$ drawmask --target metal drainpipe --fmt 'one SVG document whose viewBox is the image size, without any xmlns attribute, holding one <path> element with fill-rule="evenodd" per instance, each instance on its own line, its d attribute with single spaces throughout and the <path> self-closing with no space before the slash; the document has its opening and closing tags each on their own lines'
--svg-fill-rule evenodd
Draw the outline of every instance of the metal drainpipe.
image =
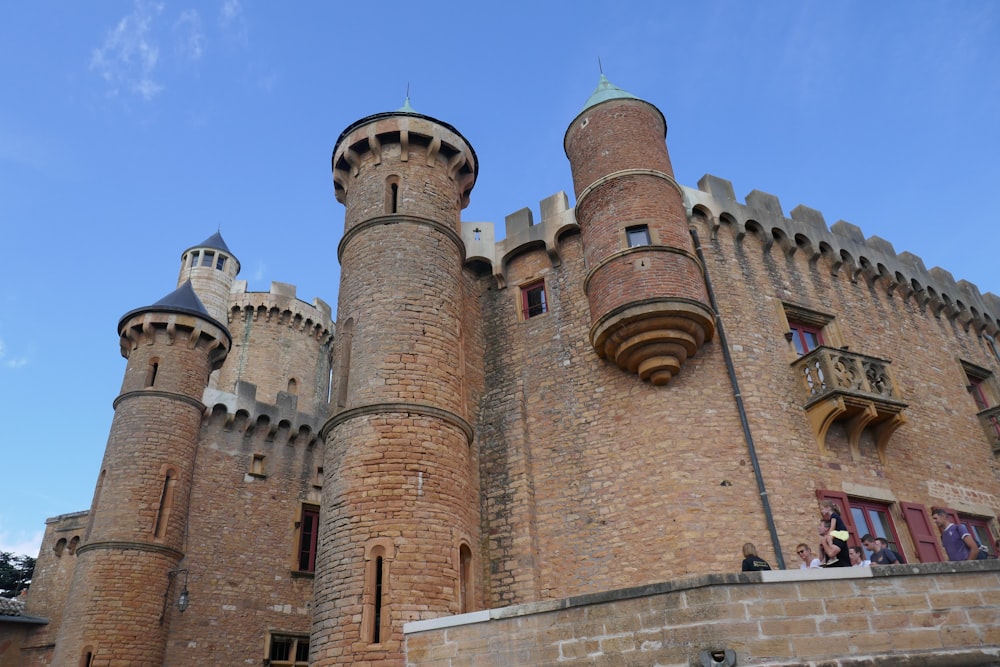
<svg viewBox="0 0 1000 667">
<path fill-rule="evenodd" d="M 690 233 L 693 239 L 697 255 L 702 265 L 706 287 L 716 322 L 716 326 L 735 401 L 737 406 L 745 440 L 753 468 L 778 567 L 782 570 L 786 568 L 764 480 L 761 473 L 758 459 L 746 412 L 724 328 L 699 237 L 695 229 L 689 228 Z"/>
</svg>

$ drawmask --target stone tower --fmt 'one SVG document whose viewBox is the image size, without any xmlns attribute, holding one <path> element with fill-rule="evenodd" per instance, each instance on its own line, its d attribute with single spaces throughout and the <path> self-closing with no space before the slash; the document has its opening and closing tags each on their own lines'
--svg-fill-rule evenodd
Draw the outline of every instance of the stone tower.
<svg viewBox="0 0 1000 667">
<path fill-rule="evenodd" d="M 128 361 L 120 395 L 114 402 L 115 412 L 90 513 L 90 523 L 82 544 L 77 550 L 78 560 L 64 617 L 74 621 L 61 626 L 52 665 L 112 666 L 162 665 L 167 634 L 178 596 L 188 578 L 184 564 L 189 495 L 204 406 L 201 401 L 210 373 L 222 364 L 232 343 L 228 329 L 206 310 L 188 281 L 175 291 L 151 306 L 133 310 L 120 319 L 118 328 L 122 354 Z"/>
<path fill-rule="evenodd" d="M 479 510 L 470 445 L 474 434 L 467 418 L 461 350 L 463 313 L 467 310 L 462 286 L 465 251 L 460 235 L 460 211 L 467 205 L 477 174 L 476 154 L 463 136 L 448 124 L 414 112 L 408 103 L 400 110 L 362 118 L 344 131 L 335 145 L 332 161 L 336 198 L 346 206 L 344 235 L 338 249 L 341 271 L 331 413 L 322 434 L 326 444 L 321 546 L 316 569 L 311 665 L 318 666 L 385 660 L 402 661 L 403 622 L 463 612 L 474 606 L 473 553 L 478 541 Z"/>
<path fill-rule="evenodd" d="M 588 270 L 584 285 L 591 311 L 590 341 L 599 355 L 623 369 L 655 385 L 665 385 L 714 333 L 714 325 L 701 266 L 690 238 L 681 188 L 675 181 L 665 142 L 666 122 L 658 108 L 616 87 L 602 75 L 598 87 L 566 131 L 564 147 L 571 164 L 576 198 L 576 217 L 581 230 Z"/>
<path fill-rule="evenodd" d="M 182 252 L 180 271 L 177 284 L 178 287 L 189 281 L 210 316 L 222 323 L 226 323 L 232 285 L 240 270 L 240 264 L 223 239 L 219 231 L 201 243 Z"/>
</svg>

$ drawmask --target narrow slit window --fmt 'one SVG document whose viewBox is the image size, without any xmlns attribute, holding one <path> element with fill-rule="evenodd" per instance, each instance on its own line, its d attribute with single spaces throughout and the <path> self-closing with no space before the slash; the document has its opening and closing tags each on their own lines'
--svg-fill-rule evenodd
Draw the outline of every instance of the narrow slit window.
<svg viewBox="0 0 1000 667">
<path fill-rule="evenodd" d="M 175 473 L 171 470 L 166 473 L 164 478 L 159 506 L 154 527 L 154 536 L 161 539 L 165 536 L 173 498 L 173 494 L 175 483 Z"/>
<path fill-rule="evenodd" d="M 318 538 L 319 516 L 319 508 L 315 506 L 303 506 L 299 530 L 298 559 L 298 572 L 314 572 Z"/>
<path fill-rule="evenodd" d="M 651 245 L 651 240 L 649 230 L 647 225 L 640 225 L 625 228 L 628 247 L 646 246 Z"/>
<path fill-rule="evenodd" d="M 547 312 L 547 298 L 544 281 L 538 281 L 522 287 L 521 293 L 522 297 L 522 308 L 524 319 L 528 319 L 543 314 Z"/>
<path fill-rule="evenodd" d="M 155 358 L 150 361 L 147 371 L 144 387 L 154 387 L 158 371 L 159 360 Z"/>
<path fill-rule="evenodd" d="M 467 544 L 462 544 L 459 549 L 460 555 L 459 562 L 460 570 L 460 613 L 467 613 L 472 611 L 472 567 L 472 557 L 471 550 Z"/>
<path fill-rule="evenodd" d="M 380 556 L 375 559 L 375 580 L 373 626 L 373 632 L 372 643 L 380 643 L 381 639 L 381 627 L 383 603 L 383 558 Z"/>
</svg>

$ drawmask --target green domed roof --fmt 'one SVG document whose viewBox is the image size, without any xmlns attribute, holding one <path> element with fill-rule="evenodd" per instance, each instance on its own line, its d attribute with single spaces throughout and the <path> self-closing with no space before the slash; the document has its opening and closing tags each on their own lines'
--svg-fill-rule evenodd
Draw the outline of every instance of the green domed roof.
<svg viewBox="0 0 1000 667">
<path fill-rule="evenodd" d="M 585 104 L 582 111 L 608 100 L 615 99 L 641 99 L 612 84 L 602 72 L 597 87 Z"/>
</svg>

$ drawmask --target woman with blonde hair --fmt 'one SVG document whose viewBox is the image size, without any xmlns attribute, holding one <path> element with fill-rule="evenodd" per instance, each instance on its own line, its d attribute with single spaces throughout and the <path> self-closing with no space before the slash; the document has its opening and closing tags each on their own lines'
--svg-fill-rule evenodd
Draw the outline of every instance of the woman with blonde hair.
<svg viewBox="0 0 1000 667">
<path fill-rule="evenodd" d="M 753 543 L 748 542 L 743 545 L 742 551 L 744 558 L 742 564 L 742 571 L 746 572 L 751 571 L 756 571 L 771 570 L 770 565 L 764 560 L 758 556 L 756 548 Z"/>
</svg>

